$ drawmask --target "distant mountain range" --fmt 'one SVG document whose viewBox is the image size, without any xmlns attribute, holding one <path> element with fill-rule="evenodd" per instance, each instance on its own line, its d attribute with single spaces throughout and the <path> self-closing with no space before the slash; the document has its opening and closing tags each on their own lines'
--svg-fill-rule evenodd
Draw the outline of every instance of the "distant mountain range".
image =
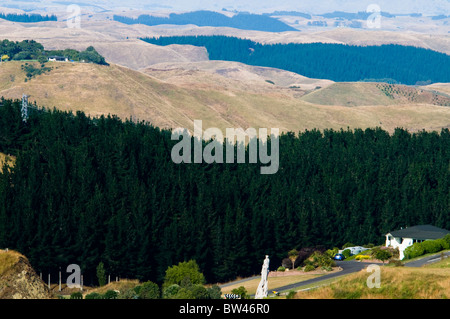
<svg viewBox="0 0 450 319">
<path fill-rule="evenodd" d="M 148 15 L 140 15 L 137 19 L 116 15 L 114 15 L 114 20 L 120 22 L 128 24 L 143 24 L 152 26 L 165 24 L 184 25 L 193 24 L 199 26 L 224 27 L 230 27 L 245 30 L 252 30 L 272 32 L 297 31 L 298 30 L 277 19 L 265 15 L 261 15 L 246 13 L 239 13 L 231 17 L 215 12 L 203 10 L 179 14 L 173 13 L 167 18 L 165 17 L 159 17 Z"/>
</svg>

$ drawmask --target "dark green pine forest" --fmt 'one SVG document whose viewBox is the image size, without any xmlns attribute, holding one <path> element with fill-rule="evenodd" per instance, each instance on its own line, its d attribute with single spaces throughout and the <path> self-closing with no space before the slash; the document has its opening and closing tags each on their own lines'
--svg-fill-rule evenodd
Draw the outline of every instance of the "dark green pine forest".
<svg viewBox="0 0 450 319">
<path fill-rule="evenodd" d="M 275 18 L 265 15 L 246 13 L 239 13 L 231 17 L 226 16 L 220 13 L 204 10 L 181 13 L 172 13 L 167 17 L 160 17 L 149 15 L 141 15 L 137 18 L 133 18 L 116 15 L 112 16 L 114 20 L 122 23 L 129 24 L 160 25 L 164 24 L 183 25 L 193 24 L 199 26 L 226 27 L 230 27 L 245 30 L 255 30 L 273 32 L 298 31 L 298 30 Z"/>
<path fill-rule="evenodd" d="M 145 38 L 141 40 L 154 44 L 163 46 L 172 44 L 191 45 L 206 47 L 210 60 L 218 60 L 235 61 L 251 65 L 277 68 L 297 73 L 307 77 L 333 80 L 338 82 L 347 81 L 377 81 L 412 85 L 439 82 L 450 82 L 450 55 L 426 49 L 409 46 L 394 45 L 366 46 L 356 46 L 340 44 L 322 43 L 314 43 L 262 44 L 250 40 L 224 36 L 175 36 L 171 37 Z"/>
<path fill-rule="evenodd" d="M 45 15 L 45 16 L 38 14 L 18 14 L 14 13 L 10 14 L 0 13 L 0 19 L 2 19 L 15 22 L 26 23 L 34 23 L 46 21 L 57 21 L 57 16 L 55 15 Z"/>
<path fill-rule="evenodd" d="M 402 227 L 428 223 L 450 230 L 450 131 L 410 133 L 400 128 L 392 134 L 378 128 L 371 129 L 310 131 L 285 133 L 280 138 L 280 169 L 275 175 L 260 175 L 260 164 L 174 164 L 171 159 L 171 149 L 178 141 L 171 141 L 171 132 L 143 122 L 137 123 L 112 116 L 91 119 L 81 112 L 74 114 L 55 110 L 31 109 L 27 122 L 21 120 L 20 101 L 2 100 L 0 104 L 0 152 L 16 156 L 15 167 L 3 167 L 0 177 L 0 247 L 14 249 L 26 255 L 38 273 L 56 273 L 74 263 L 81 265 L 85 284 L 95 283 L 96 266 L 103 261 L 107 273 L 116 276 L 161 282 L 167 268 L 183 260 L 195 259 L 208 282 L 222 282 L 236 277 L 259 274 L 265 254 L 271 255 L 271 268 L 278 266 L 289 250 L 321 245 L 328 249 L 349 242 L 360 245 L 384 243 L 384 233 Z"/>
</svg>

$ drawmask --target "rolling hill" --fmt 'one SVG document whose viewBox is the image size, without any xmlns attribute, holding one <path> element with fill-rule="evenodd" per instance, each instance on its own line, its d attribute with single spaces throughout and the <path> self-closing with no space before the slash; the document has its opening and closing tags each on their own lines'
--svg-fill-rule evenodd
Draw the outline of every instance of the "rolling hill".
<svg viewBox="0 0 450 319">
<path fill-rule="evenodd" d="M 173 128 L 180 127 L 192 129 L 194 119 L 203 120 L 203 127 L 217 127 L 222 129 L 230 127 L 253 127 L 278 128 L 282 131 L 302 131 L 306 129 L 380 127 L 391 132 L 397 127 L 403 127 L 412 131 L 423 130 L 439 130 L 443 127 L 449 127 L 450 108 L 421 102 L 399 102 L 386 98 L 383 104 L 378 103 L 350 108 L 344 105 L 327 105 L 327 101 L 313 98 L 313 94 L 324 95 L 321 91 L 328 92 L 327 87 L 316 90 L 297 88 L 275 85 L 283 79 L 291 78 L 292 74 L 268 69 L 258 75 L 257 70 L 234 64 L 227 66 L 236 74 L 246 73 L 248 77 L 255 77 L 257 81 L 247 83 L 246 78 L 230 77 L 230 72 L 219 73 L 208 71 L 208 64 L 198 70 L 180 69 L 148 69 L 141 72 L 117 65 L 105 66 L 91 64 L 50 62 L 46 64 L 53 69 L 26 82 L 25 74 L 21 67 L 22 62 L 8 62 L 0 65 L 0 95 L 9 98 L 21 98 L 24 93 L 29 95 L 29 101 L 48 108 L 56 107 L 65 110 L 80 110 L 92 116 L 104 114 L 115 114 L 124 119 L 131 117 L 136 120 L 144 120 L 163 128 Z M 225 61 L 220 63 L 210 70 L 227 70 Z M 365 89 L 356 91 L 359 100 L 364 100 Z M 364 83 L 375 92 L 377 83 Z M 311 81 L 299 76 L 294 80 Z M 374 101 L 374 96 L 365 98 Z"/>
<path fill-rule="evenodd" d="M 313 103 L 328 105 L 356 106 L 373 105 L 394 105 L 410 103 L 419 103 L 443 106 L 450 106 L 450 97 L 443 93 L 437 92 L 437 90 L 430 90 L 433 86 L 427 89 L 417 88 L 409 86 L 383 83 L 359 82 L 341 82 L 329 86 L 321 90 L 316 91 L 302 97 L 303 100 Z"/>
</svg>

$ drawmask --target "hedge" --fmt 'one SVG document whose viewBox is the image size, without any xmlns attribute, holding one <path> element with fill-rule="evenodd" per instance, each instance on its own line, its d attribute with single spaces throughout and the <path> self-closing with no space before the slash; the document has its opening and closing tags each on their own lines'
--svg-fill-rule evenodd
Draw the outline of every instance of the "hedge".
<svg viewBox="0 0 450 319">
<path fill-rule="evenodd" d="M 411 246 L 407 247 L 404 252 L 405 259 L 410 259 L 418 257 L 425 254 L 431 253 L 435 253 L 443 250 L 450 249 L 450 234 L 448 234 L 442 238 L 434 240 L 426 240 L 420 243 L 415 243 Z"/>
</svg>

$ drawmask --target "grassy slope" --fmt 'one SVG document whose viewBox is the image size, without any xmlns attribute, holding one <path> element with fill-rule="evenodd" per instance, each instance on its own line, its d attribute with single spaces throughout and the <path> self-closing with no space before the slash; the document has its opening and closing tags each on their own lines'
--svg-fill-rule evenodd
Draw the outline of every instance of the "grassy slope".
<svg viewBox="0 0 450 319">
<path fill-rule="evenodd" d="M 29 100 L 50 108 L 55 106 L 64 110 L 80 110 L 92 116 L 103 114 L 115 114 L 124 119 L 131 116 L 135 119 L 151 121 L 156 126 L 167 128 L 183 127 L 193 130 L 193 119 L 203 120 L 203 128 L 218 127 L 224 132 L 227 127 L 255 127 L 278 128 L 282 131 L 302 131 L 306 129 L 345 128 L 363 128 L 379 126 L 391 132 L 397 127 L 403 127 L 413 131 L 438 129 L 449 126 L 450 108 L 426 104 L 393 104 L 352 107 L 329 105 L 320 105 L 320 99 L 303 100 L 296 95 L 296 91 L 284 88 L 267 89 L 267 86 L 248 90 L 245 85 L 238 85 L 225 78 L 221 78 L 221 85 L 215 85 L 214 81 L 218 77 L 204 77 L 202 85 L 182 86 L 159 80 L 146 74 L 113 64 L 109 67 L 90 64 L 48 63 L 54 69 L 49 72 L 24 83 L 25 75 L 21 69 L 21 62 L 8 62 L 0 65 L 0 95 L 10 98 L 21 98 L 23 93 L 30 95 Z"/>
<path fill-rule="evenodd" d="M 269 293 L 276 289 L 287 285 L 304 281 L 321 276 L 320 274 L 302 274 L 298 275 L 275 277 L 270 277 L 268 281 L 268 289 Z M 261 279 L 261 278 L 257 277 L 257 278 L 249 280 L 239 283 L 229 285 L 221 288 L 222 294 L 231 293 L 232 290 L 240 287 L 241 286 L 245 287 L 249 295 L 255 294 Z"/>
<path fill-rule="evenodd" d="M 442 94 L 437 94 L 432 86 L 419 88 L 403 85 L 390 85 L 382 83 L 358 82 L 345 82 L 334 84 L 321 90 L 315 91 L 302 97 L 302 99 L 309 102 L 327 105 L 338 105 L 354 107 L 354 106 L 397 105 L 406 103 L 413 104 L 417 104 L 421 103 L 431 105 L 450 106 L 450 98 Z"/>
<path fill-rule="evenodd" d="M 18 253 L 13 251 L 3 252 L 5 251 L 0 251 L 0 278 L 2 278 L 11 268 L 13 266 L 18 262 L 19 258 L 21 255 Z"/>
<path fill-rule="evenodd" d="M 346 276 L 335 282 L 327 286 L 321 287 L 307 291 L 298 292 L 294 297 L 298 299 L 386 299 L 445 299 L 450 297 L 450 260 L 447 258 L 442 261 L 423 267 L 418 268 L 406 267 L 382 267 L 380 279 L 381 283 L 380 288 L 368 288 L 367 283 L 368 277 L 372 274 L 364 270 L 357 273 Z"/>
</svg>

